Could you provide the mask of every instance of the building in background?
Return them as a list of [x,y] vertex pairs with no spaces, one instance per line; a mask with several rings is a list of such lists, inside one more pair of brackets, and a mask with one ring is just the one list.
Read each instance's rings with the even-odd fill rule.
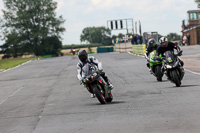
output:
[[200,46],[200,10],[189,10],[188,12],[187,10],[188,16],[189,19],[187,20],[183,20],[182,23],[182,37],[189,35],[190,35],[190,45],[194,45],[199,44]]

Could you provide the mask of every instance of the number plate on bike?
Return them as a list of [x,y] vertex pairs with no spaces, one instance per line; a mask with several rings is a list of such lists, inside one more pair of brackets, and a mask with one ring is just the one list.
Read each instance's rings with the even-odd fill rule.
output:
[[172,62],[171,56],[170,58],[169,56],[167,60],[170,62]]
[[97,75],[97,73],[93,73],[93,76],[96,77]]

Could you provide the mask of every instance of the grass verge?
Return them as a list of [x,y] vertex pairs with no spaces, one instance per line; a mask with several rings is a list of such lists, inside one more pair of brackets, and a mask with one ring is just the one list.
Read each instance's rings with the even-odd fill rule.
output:
[[34,60],[39,58],[41,57],[35,57],[33,58],[21,58],[7,59],[0,60],[0,72],[7,69],[17,66],[30,60]]

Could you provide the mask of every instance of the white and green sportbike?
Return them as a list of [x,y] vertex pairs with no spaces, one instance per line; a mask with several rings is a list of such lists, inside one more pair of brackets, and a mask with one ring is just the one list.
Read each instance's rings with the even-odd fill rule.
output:
[[[153,50],[150,54],[149,62],[150,68],[152,72],[152,74],[156,77],[157,81],[162,81],[163,74],[162,69],[161,71],[163,61],[162,60],[158,60],[155,58],[156,52],[156,50]],[[161,58],[161,55],[160,56]]]

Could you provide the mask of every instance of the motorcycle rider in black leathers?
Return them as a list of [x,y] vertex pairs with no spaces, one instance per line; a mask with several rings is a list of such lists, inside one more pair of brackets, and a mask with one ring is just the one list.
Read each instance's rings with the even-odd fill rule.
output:
[[[88,54],[86,50],[82,49],[83,50],[79,50],[78,55],[80,61],[78,62],[77,66],[77,70],[78,74],[77,77],[81,83],[83,83],[87,89],[87,84],[84,84],[83,79],[84,81],[84,77],[82,77],[83,71],[82,69],[86,63],[88,63],[92,65],[94,65],[98,68],[101,73],[101,75],[105,81],[108,85],[108,86],[112,91],[113,87],[113,86],[105,73],[104,71],[103,73],[102,63],[98,61],[95,57],[91,56],[88,57]],[[91,90],[88,90],[91,94],[92,92],[91,97],[94,98],[95,96]]]
[[[160,45],[158,46],[156,55],[157,57],[161,54],[163,56],[165,55],[163,55],[166,51],[171,50],[172,50],[176,49],[178,54],[179,54],[180,57],[182,55],[182,51],[179,46],[173,43],[174,42],[167,41],[169,40],[165,37],[161,37],[159,40]],[[181,63],[181,67],[180,68],[183,74],[184,74],[184,69],[183,68],[184,62],[179,59],[180,63]]]
[[153,38],[151,38],[148,42],[148,46],[147,46],[145,55],[144,55],[147,61],[147,64],[146,64],[149,69],[149,70],[152,74],[152,71],[150,67],[149,61],[149,57],[148,57],[150,53],[154,50],[156,50],[158,46],[155,39]]

